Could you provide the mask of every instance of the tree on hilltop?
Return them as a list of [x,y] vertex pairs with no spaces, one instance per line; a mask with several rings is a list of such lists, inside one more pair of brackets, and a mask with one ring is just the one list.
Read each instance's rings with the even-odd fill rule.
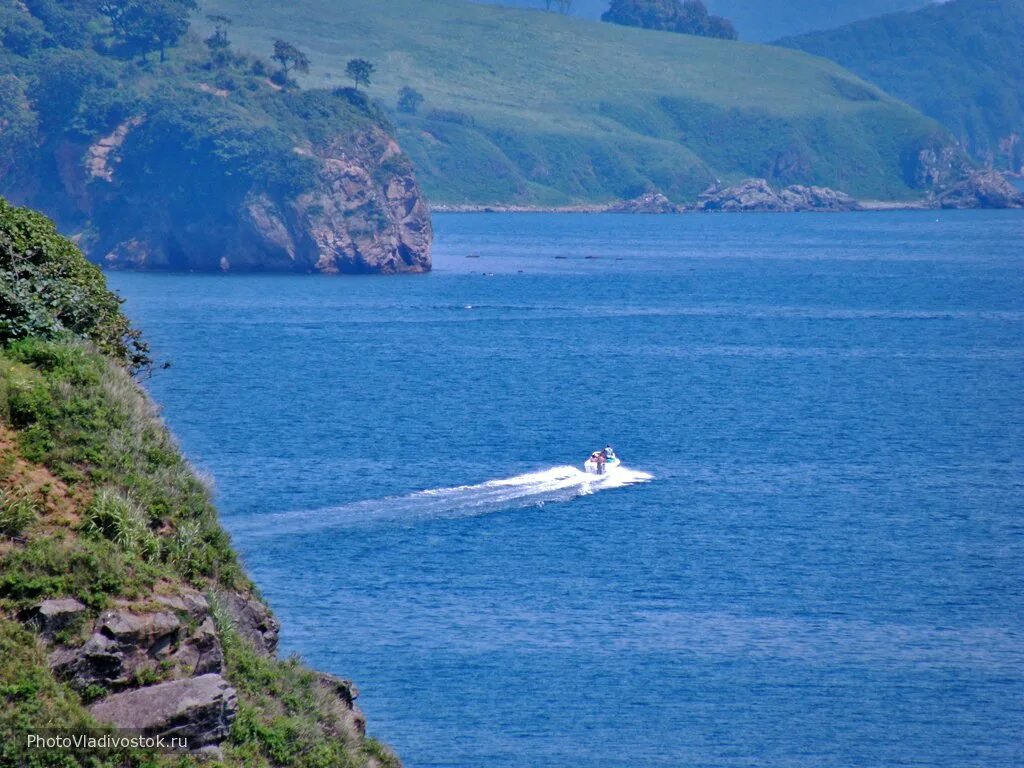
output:
[[303,73],[309,73],[310,60],[302,51],[295,46],[281,39],[274,40],[272,59],[282,67],[283,83],[287,86],[290,74],[293,70]]
[[727,39],[736,39],[738,35],[731,21],[722,17],[710,15],[702,0],[611,0],[610,8],[601,17],[602,21],[624,25],[708,37]]
[[364,59],[356,58],[348,61],[345,71],[346,75],[353,80],[356,90],[358,90],[360,85],[367,87],[370,85],[370,79],[376,67],[370,62]]
[[138,52],[144,61],[150,51],[159,50],[161,63],[166,60],[166,48],[172,46],[185,34],[189,26],[189,16],[197,7],[197,0],[101,0],[96,9],[108,19],[113,34],[131,53]]
[[230,42],[228,38],[227,30],[232,22],[231,18],[221,14],[209,14],[206,18],[214,27],[214,31],[212,35],[204,41],[213,50],[222,50],[226,49],[230,46]]

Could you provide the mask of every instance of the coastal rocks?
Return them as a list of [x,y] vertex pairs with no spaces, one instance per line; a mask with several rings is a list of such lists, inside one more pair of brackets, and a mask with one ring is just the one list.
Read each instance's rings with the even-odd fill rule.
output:
[[355,702],[359,695],[359,691],[353,682],[325,673],[317,673],[317,682],[320,687],[329,697],[334,704],[344,735],[353,735],[364,736],[366,729],[366,717]]
[[671,202],[666,196],[658,192],[648,192],[636,198],[612,204],[605,211],[611,213],[646,214],[663,214],[680,212],[680,207]]
[[114,690],[130,687],[142,679],[154,676],[188,676],[219,672],[223,669],[223,653],[212,619],[208,616],[195,629],[188,629],[172,611],[138,614],[123,610],[112,610],[103,613],[95,623],[87,640],[79,646],[59,646],[50,654],[49,663],[55,674],[80,691],[96,685]]
[[904,177],[910,187],[925,190],[943,189],[959,182],[969,175],[969,164],[963,150],[953,144],[939,140],[933,140],[917,150],[912,156],[903,158]]
[[[295,147],[295,154],[311,161],[315,169],[305,190],[289,196],[253,186],[234,208],[189,211],[187,223],[165,212],[156,200],[139,210],[122,208],[117,216],[105,217],[94,242],[83,243],[90,257],[114,269],[162,270],[314,272],[336,274],[427,272],[431,267],[432,224],[410,163],[394,140],[380,127],[372,127],[313,146]],[[112,162],[106,166],[110,175],[97,178],[100,189],[107,180],[106,198],[97,207],[123,200],[121,168]]]
[[238,635],[249,643],[258,654],[265,656],[272,656],[276,654],[278,644],[279,624],[266,606],[253,595],[234,592],[221,592],[216,596],[231,619]]
[[995,209],[1024,208],[1024,193],[1019,192],[1001,173],[990,170],[974,173],[937,195],[936,202],[939,207],[949,209],[965,209],[988,208]]
[[840,211],[858,210],[859,205],[850,195],[827,188],[814,186],[792,185],[776,191],[765,179],[748,179],[732,186],[726,187],[716,183],[698,197],[697,209],[705,211],[746,212]]
[[72,598],[50,599],[43,601],[40,605],[28,612],[25,618],[28,625],[46,639],[53,640],[55,636],[62,632],[73,628],[85,614],[86,608],[82,603]]
[[237,693],[220,674],[205,674],[197,677],[167,682],[110,695],[89,707],[92,715],[99,721],[111,724],[119,728],[139,731],[144,735],[186,738],[192,750],[221,742],[227,737],[237,712]]
[[790,209],[765,179],[749,179],[733,186],[725,187],[717,183],[698,196],[698,208],[707,211],[723,211],[727,212],[744,211],[785,211]]
[[780,197],[793,211],[851,211],[860,209],[859,203],[851,196],[845,193],[828,188],[816,186],[790,185],[779,192]]

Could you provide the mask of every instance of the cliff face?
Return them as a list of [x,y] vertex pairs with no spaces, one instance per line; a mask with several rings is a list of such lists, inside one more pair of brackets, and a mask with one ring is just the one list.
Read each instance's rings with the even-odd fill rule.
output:
[[[145,345],[120,312],[118,299],[105,288],[101,273],[43,217],[0,200],[0,686],[6,693],[0,708],[0,765],[183,768],[210,764],[251,768],[335,766],[386,768],[400,765],[387,749],[367,736],[354,684],[277,657],[279,625],[245,574],[220,524],[210,497],[159,418],[158,411],[129,374],[150,364]],[[75,749],[70,744],[31,749],[29,734],[100,736],[112,727],[187,741],[185,750],[170,755],[151,748]]]
[[[45,212],[74,237],[90,259],[111,268],[180,270],[351,273],[423,272],[430,270],[431,224],[412,166],[394,139],[387,117],[364,92],[350,88],[304,89],[275,64],[235,49],[223,35],[204,42],[188,35],[157,60],[128,56],[95,5],[29,3],[0,8],[0,28],[12,27],[17,44],[0,47],[0,195]],[[91,31],[72,36],[66,32],[86,19]]]
[[89,175],[84,186],[92,192],[84,197],[82,211],[99,210],[97,217],[105,221],[95,238],[82,240],[91,259],[113,269],[317,272],[331,274],[426,272],[430,270],[432,231],[430,216],[411,167],[395,141],[377,125],[331,139],[322,148],[296,147],[294,151],[314,165],[308,190],[279,194],[256,182],[218,208],[192,211],[164,210],[159,185],[151,187],[142,179],[123,178],[118,161],[119,144],[112,147],[107,139],[88,147],[83,161],[74,165]]

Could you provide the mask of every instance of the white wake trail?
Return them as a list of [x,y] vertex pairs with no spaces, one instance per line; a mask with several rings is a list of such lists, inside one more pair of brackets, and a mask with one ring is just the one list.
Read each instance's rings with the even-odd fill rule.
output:
[[408,523],[426,520],[477,516],[504,510],[562,502],[601,491],[648,482],[654,478],[651,474],[620,466],[603,475],[588,474],[575,467],[567,465],[476,484],[424,490],[405,495],[360,501],[316,510],[305,510],[258,516],[234,521],[231,527],[235,534],[244,537],[265,535],[276,536],[390,522]]

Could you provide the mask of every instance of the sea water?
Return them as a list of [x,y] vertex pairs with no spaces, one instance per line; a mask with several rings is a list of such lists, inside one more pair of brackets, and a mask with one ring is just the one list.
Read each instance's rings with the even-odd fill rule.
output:
[[[173,364],[146,383],[194,464],[213,478],[222,516],[258,585],[283,622],[282,654],[299,653],[313,666],[357,680],[371,733],[392,745],[410,768],[605,768],[645,766],[1020,766],[1024,757],[1024,218],[1014,212],[906,212],[844,215],[624,216],[486,215],[436,216],[435,272],[426,276],[356,278],[111,274],[159,358]],[[625,461],[621,476],[595,479],[580,472],[585,457],[610,442]]]

